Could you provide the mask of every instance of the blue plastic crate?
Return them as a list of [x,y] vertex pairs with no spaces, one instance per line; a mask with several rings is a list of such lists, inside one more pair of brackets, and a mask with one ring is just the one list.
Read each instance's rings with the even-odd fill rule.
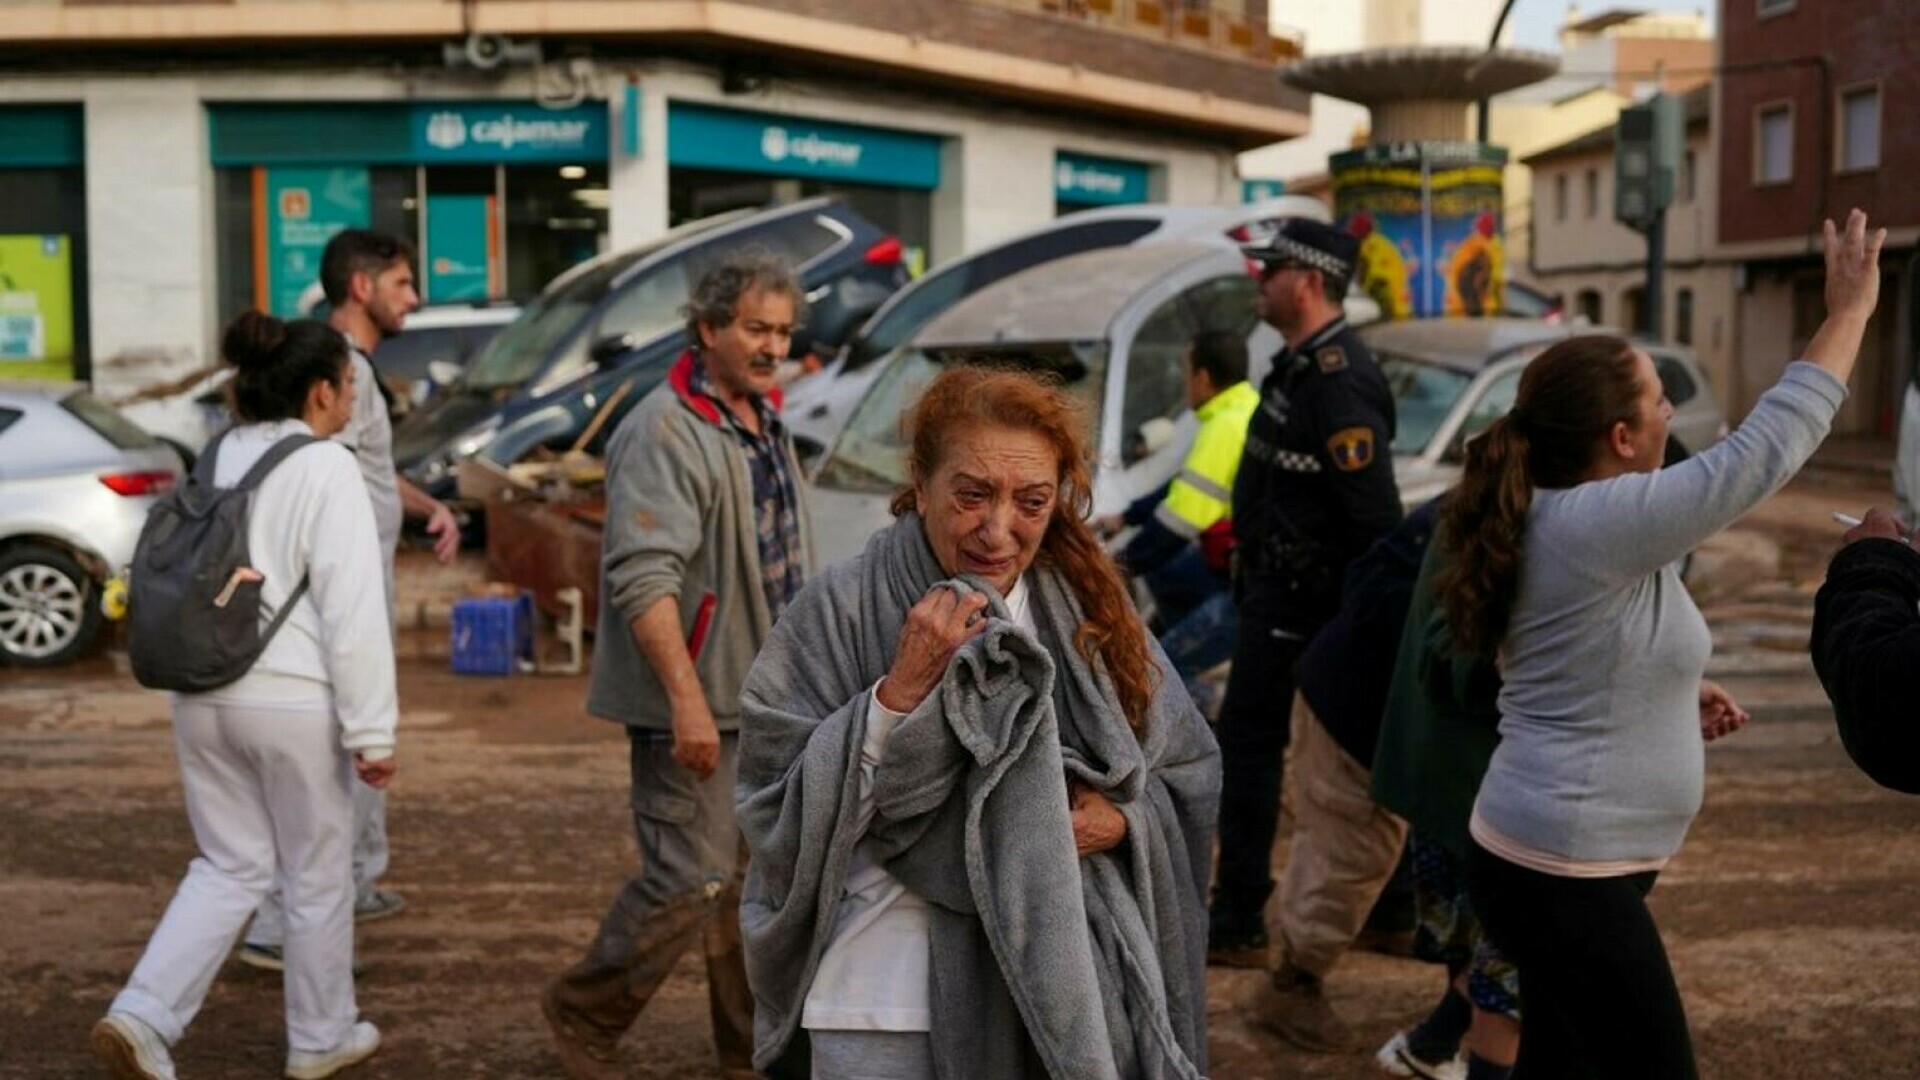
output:
[[532,662],[534,651],[533,637],[534,611],[531,593],[523,590],[517,598],[469,598],[456,601],[452,614],[451,647],[452,671],[461,674],[505,676],[514,672],[518,661]]

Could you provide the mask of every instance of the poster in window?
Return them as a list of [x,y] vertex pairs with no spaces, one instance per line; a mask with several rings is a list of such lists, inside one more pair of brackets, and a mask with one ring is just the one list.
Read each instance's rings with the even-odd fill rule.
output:
[[66,235],[0,235],[0,378],[70,379],[73,375],[74,345],[74,309],[71,238]]

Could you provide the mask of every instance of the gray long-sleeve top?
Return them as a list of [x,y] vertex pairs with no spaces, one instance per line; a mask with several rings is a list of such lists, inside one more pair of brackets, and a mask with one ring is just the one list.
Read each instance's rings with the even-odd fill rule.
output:
[[1675,561],[1784,485],[1820,445],[1847,391],[1843,383],[1816,365],[1796,361],[1730,437],[1675,467],[1535,493],[1526,530],[1520,586],[1502,648],[1501,739],[1479,793],[1474,815],[1505,838],[1572,863],[1659,860],[1676,853],[1703,799],[1704,747],[1698,724],[1698,691],[1712,645],[1707,625],[1679,579]]

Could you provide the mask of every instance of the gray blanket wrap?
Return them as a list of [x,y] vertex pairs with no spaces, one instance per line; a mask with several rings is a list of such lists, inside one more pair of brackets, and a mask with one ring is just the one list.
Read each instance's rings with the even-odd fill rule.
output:
[[[1198,1080],[1206,1070],[1205,889],[1220,788],[1218,745],[1156,645],[1151,652],[1160,673],[1142,739],[1129,729],[1110,678],[1071,644],[1085,616],[1059,573],[1037,564],[1028,574],[1037,636],[1010,622],[1003,599],[978,579],[947,580],[911,513],[874,537],[860,557],[818,575],[783,614],[743,686],[737,810],[751,856],[740,917],[756,1007],[756,1067],[771,1070],[792,1050],[809,986],[830,936],[858,832],[856,795],[870,689],[888,672],[909,610],[936,585],[987,592],[993,617],[987,630],[957,652],[940,687],[894,729],[874,778],[875,811],[868,829],[888,870],[930,905],[931,1041],[941,1079],[1041,1077],[1110,1080]],[[1127,819],[1127,839],[1110,851],[1078,858],[1069,818],[1068,778],[1105,792]]]

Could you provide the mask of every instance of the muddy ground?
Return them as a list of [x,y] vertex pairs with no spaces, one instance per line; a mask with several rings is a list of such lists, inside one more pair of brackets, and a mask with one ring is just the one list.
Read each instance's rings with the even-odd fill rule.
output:
[[[1863,481],[1833,475],[1807,477],[1757,512],[1721,547],[1730,553],[1705,605],[1721,645],[1715,671],[1756,716],[1750,729],[1709,749],[1706,808],[1652,896],[1690,1010],[1704,1078],[1920,1078],[1920,802],[1879,790],[1849,765],[1803,651],[1813,592],[1838,531],[1826,511],[1886,499]],[[410,633],[402,644],[403,766],[391,802],[394,866],[388,882],[411,902],[403,916],[361,928],[360,1008],[387,1032],[383,1052],[350,1075],[379,1080],[455,1077],[560,1077],[535,1001],[542,983],[576,957],[633,862],[622,733],[584,715],[582,677],[459,678],[446,673],[444,629]],[[141,690],[106,656],[51,675],[0,671],[0,1078],[96,1076],[85,1034],[127,975],[194,849],[182,809],[163,696]],[[230,962],[176,1056],[183,1079],[277,1076],[284,1054],[278,979]],[[701,966],[690,954],[625,1043],[632,1077],[713,1077]],[[1255,974],[1213,972],[1213,1075],[1225,1078],[1377,1076],[1368,1056],[1300,1054],[1246,1026],[1233,1011]],[[1373,1046],[1417,1016],[1442,985],[1439,971],[1410,961],[1356,953],[1333,974],[1329,992]]]

